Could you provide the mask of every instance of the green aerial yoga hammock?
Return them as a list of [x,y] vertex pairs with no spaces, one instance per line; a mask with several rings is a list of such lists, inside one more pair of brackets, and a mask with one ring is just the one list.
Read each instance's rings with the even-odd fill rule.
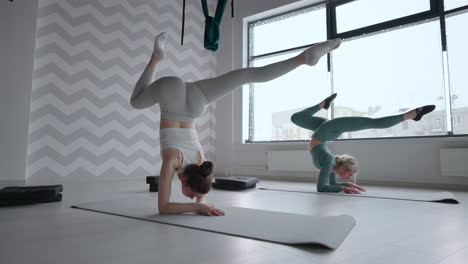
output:
[[215,16],[213,17],[209,16],[209,12],[206,0],[201,0],[204,14],[206,19],[205,22],[204,45],[205,48],[209,50],[216,51],[218,48],[220,34],[219,29],[223,14],[226,4],[227,0],[218,0]]
[[[204,15],[206,19],[205,22],[204,45],[205,48],[209,50],[216,51],[218,48],[220,35],[219,30],[220,25],[227,0],[218,0],[215,16],[213,17],[209,16],[209,12],[207,2],[206,0],[201,0]],[[183,2],[182,26],[181,45],[183,45],[184,30],[185,18],[185,0]],[[231,16],[234,17],[233,0],[231,0]]]

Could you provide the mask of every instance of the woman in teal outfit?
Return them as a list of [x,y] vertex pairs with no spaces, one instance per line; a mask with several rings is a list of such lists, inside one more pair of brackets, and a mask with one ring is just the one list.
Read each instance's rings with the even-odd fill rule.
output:
[[336,182],[335,177],[337,173],[343,179],[350,179],[357,171],[357,163],[353,156],[345,155],[333,155],[326,145],[326,141],[335,140],[343,133],[367,129],[388,128],[409,119],[419,121],[423,115],[433,111],[436,105],[428,105],[420,107],[403,114],[379,118],[355,117],[342,117],[330,120],[320,117],[312,116],[323,108],[328,109],[332,101],[336,98],[337,94],[335,93],[316,105],[296,113],[291,116],[291,121],[298,126],[310,130],[315,131],[309,143],[309,150],[312,157],[313,163],[320,171],[317,186],[317,192],[332,192],[359,193],[366,190],[356,184],[344,182]]

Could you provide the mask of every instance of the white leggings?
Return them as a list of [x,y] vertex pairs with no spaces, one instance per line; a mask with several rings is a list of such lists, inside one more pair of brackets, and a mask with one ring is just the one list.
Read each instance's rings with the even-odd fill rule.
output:
[[152,82],[156,66],[147,65],[144,71],[136,84],[130,101],[132,106],[139,109],[146,108],[159,103],[161,110],[161,117],[166,119],[193,123],[195,119],[201,116],[206,109],[208,104],[230,93],[245,84],[270,81],[283,75],[298,67],[300,65],[294,62],[295,57],[285,60],[261,67],[244,68],[232,71],[218,77],[201,80],[194,82],[185,82],[177,77],[164,77]]

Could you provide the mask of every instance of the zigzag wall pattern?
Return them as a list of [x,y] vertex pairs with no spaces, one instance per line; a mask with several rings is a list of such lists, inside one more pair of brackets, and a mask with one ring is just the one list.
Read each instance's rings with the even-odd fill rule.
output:
[[[158,66],[156,78],[172,75],[191,81],[214,76],[216,60],[213,53],[203,48],[204,19],[199,1],[187,1],[184,46],[180,46],[180,35],[183,0],[40,0],[39,4],[30,123],[28,155],[27,177],[55,177],[106,176],[113,177],[142,176],[159,173],[161,158],[159,152],[159,106],[143,110],[135,110],[129,104],[129,98],[135,83],[148,61],[152,51],[154,36],[161,31],[168,31],[167,56]],[[215,159],[214,104],[195,125],[207,159]]]

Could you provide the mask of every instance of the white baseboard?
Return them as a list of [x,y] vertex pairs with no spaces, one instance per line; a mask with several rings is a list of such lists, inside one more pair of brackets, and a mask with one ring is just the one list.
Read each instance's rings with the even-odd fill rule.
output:
[[25,180],[0,180],[0,186],[24,186],[25,184]]
[[87,176],[81,176],[79,177],[57,177],[37,178],[31,177],[26,179],[27,185],[43,185],[62,184],[68,182],[91,182],[114,181],[127,181],[140,180],[145,183],[146,177],[147,176],[131,177],[133,176],[113,177],[109,177],[101,176],[103,177]]

